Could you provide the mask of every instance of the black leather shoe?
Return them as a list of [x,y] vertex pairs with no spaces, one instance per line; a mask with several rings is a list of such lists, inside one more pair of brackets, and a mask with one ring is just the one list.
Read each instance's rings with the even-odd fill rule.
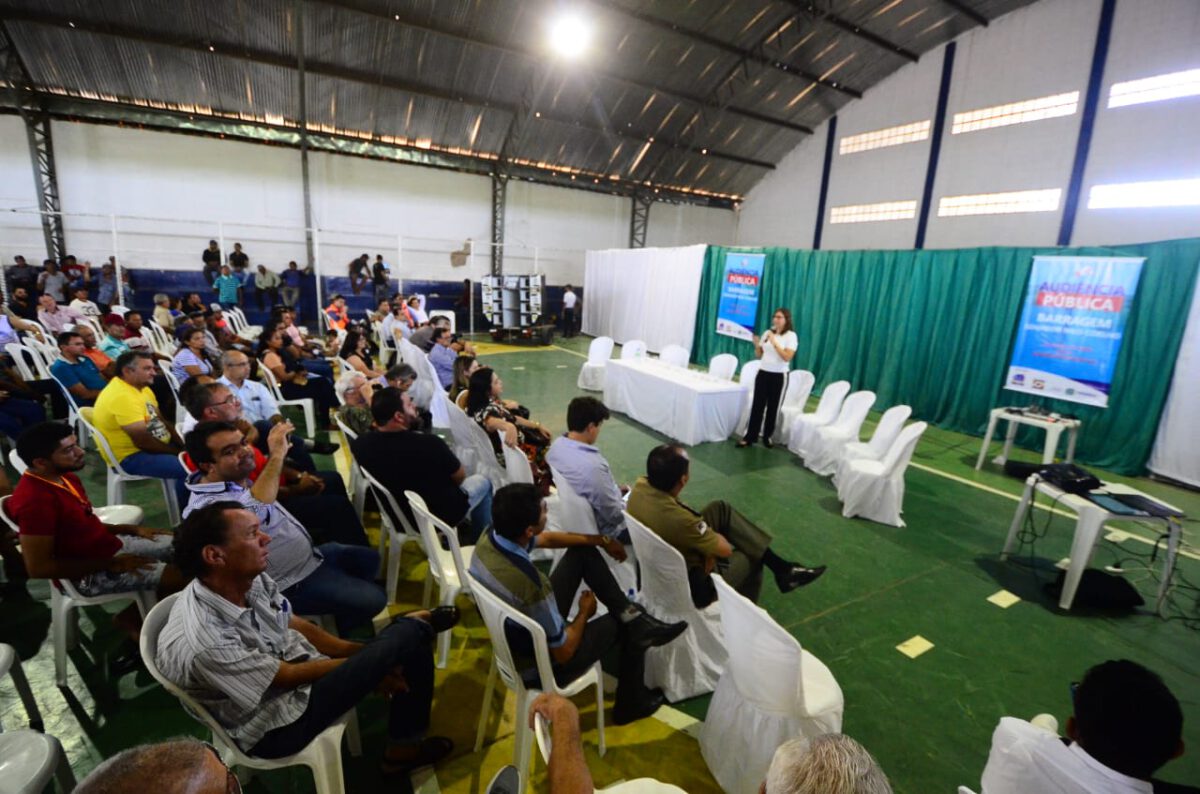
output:
[[762,440],[763,446],[769,449],[773,449],[774,445],[773,441],[769,438],[763,438]]
[[617,725],[625,725],[646,717],[650,716],[667,702],[661,689],[653,689],[647,691],[643,697],[638,698],[637,702],[627,707],[625,703],[617,704],[613,710],[613,722]]
[[643,611],[637,618],[628,624],[628,640],[635,648],[644,649],[664,645],[673,640],[685,631],[688,625],[686,621],[681,621],[674,623],[667,623],[658,619]]
[[313,443],[312,453],[322,455],[331,455],[340,449],[340,444],[328,442],[329,441],[317,441]]
[[434,628],[435,632],[439,633],[451,629],[459,623],[461,617],[460,610],[455,606],[439,606],[430,610],[431,614],[429,621],[430,625]]
[[811,568],[798,565],[794,565],[788,573],[782,577],[776,576],[777,585],[783,594],[811,583],[817,579],[826,571],[827,567],[823,565]]

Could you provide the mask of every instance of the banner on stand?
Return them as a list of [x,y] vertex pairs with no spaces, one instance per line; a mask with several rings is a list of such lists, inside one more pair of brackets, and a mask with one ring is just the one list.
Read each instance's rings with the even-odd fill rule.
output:
[[1035,256],[1029,286],[1005,384],[1005,389],[1106,408],[1126,322],[1138,285],[1144,258]]
[[765,254],[740,253],[733,251],[726,253],[717,319],[716,333],[750,341],[755,329],[762,274],[765,262]]

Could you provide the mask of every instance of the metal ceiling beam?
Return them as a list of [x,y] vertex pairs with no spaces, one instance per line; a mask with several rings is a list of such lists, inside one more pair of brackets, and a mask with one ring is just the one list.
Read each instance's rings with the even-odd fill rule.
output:
[[989,25],[989,19],[985,16],[969,6],[961,0],[941,0],[941,2],[965,16],[969,18],[977,24],[986,27]]
[[[27,9],[16,9],[0,6],[0,17],[111,36],[139,42],[176,47],[202,53],[213,53],[250,62],[296,70],[297,64],[292,59],[277,53],[220,43],[189,36],[173,36],[138,28],[72,19],[65,16]],[[490,98],[449,91],[417,82],[379,75],[375,73],[307,60],[304,67],[307,73],[378,87],[383,87],[454,103],[464,104],[514,114],[519,113],[519,106],[495,101]],[[544,120],[662,146],[677,148],[684,146],[675,139],[644,134],[627,129],[611,128],[576,118],[542,112],[539,117]],[[775,164],[697,144],[687,148],[690,152],[773,171]]]
[[822,87],[845,94],[854,98],[862,98],[862,92],[844,85],[838,81],[825,79],[818,74],[810,71],[801,66],[748,50],[724,40],[699,31],[682,26],[656,16],[634,9],[629,8],[613,0],[587,0],[590,4],[638,21],[646,25],[697,41],[725,52],[781,71],[792,76],[812,82]]
[[[318,3],[372,16],[391,22],[474,45],[483,46],[514,56],[541,61],[545,56],[533,48],[518,46],[484,34],[467,34],[435,21],[418,19],[408,13],[396,13],[376,8],[364,8],[346,0],[308,0]],[[691,104],[702,105],[706,102],[704,98],[690,93],[665,87],[658,84],[608,70],[592,67],[590,74],[610,81],[622,83],[660,94],[666,95]],[[812,134],[812,130],[806,126],[745,108],[730,105],[728,112],[763,123],[777,126],[806,134]]]
[[814,18],[827,22],[836,27],[879,48],[904,58],[914,63],[919,60],[919,55],[885,38],[843,18],[832,12],[821,10],[812,0],[788,0],[789,4]]

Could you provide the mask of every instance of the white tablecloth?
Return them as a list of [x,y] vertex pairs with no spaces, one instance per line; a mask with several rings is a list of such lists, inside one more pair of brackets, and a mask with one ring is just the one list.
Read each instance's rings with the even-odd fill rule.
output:
[[684,444],[692,445],[708,441],[725,441],[735,432],[746,397],[747,388],[739,383],[715,379],[705,373],[666,365],[654,359],[610,360],[607,364],[604,395],[606,405]]

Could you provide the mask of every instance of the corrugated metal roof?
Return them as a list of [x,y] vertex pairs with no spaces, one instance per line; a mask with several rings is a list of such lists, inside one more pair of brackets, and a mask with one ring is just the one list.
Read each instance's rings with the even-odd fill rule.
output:
[[992,19],[1033,0],[580,0],[574,4],[590,16],[596,28],[589,55],[577,64],[559,64],[546,53],[546,23],[558,3],[539,0],[118,0],[0,0],[0,15],[37,88],[48,93],[295,128],[299,118],[295,14],[302,8],[309,130],[475,158],[487,165],[505,151],[526,176],[576,174],[580,180],[642,185],[737,201],[806,135],[848,102],[910,61],[977,24],[973,17]]

